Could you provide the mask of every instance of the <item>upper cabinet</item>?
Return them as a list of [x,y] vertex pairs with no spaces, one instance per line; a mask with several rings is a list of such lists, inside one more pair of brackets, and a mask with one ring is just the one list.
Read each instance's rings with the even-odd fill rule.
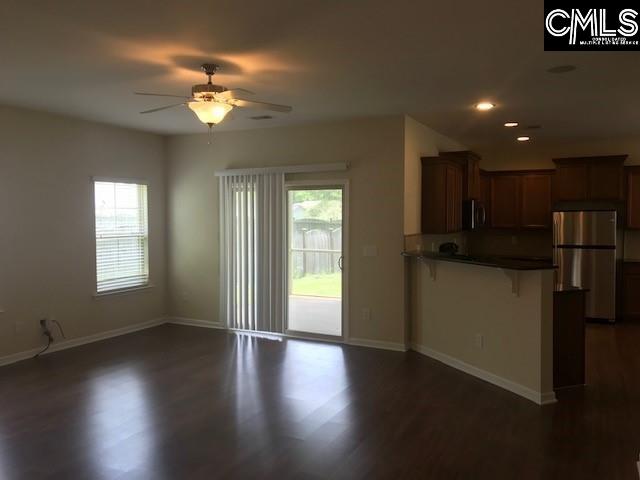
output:
[[539,171],[528,171],[498,172],[488,173],[490,195],[489,210],[490,226],[494,228],[517,229],[543,229],[550,228],[552,221],[551,204],[552,176],[553,172],[545,170]]
[[566,163],[559,163],[556,160],[556,171],[554,183],[554,199],[558,201],[573,201],[582,200],[588,198],[589,168],[587,164],[582,163],[578,164]]
[[552,215],[551,211],[552,203],[552,182],[553,174],[548,173],[532,173],[526,174],[521,177],[521,213],[520,226],[524,228],[539,229],[550,228],[552,223]]
[[474,199],[479,200],[481,195],[480,161],[480,157],[471,151],[458,151],[454,152],[441,152],[439,158],[450,161],[461,166],[463,175],[462,191],[463,199]]
[[520,190],[520,179],[519,175],[500,174],[493,174],[490,179],[490,204],[492,207],[490,211],[490,225],[495,228],[518,228],[520,220],[519,204]]
[[481,183],[479,162],[481,158],[469,151],[460,151],[456,152],[441,152],[438,157],[422,157],[422,233],[442,234],[461,231],[463,227],[462,216],[462,205],[464,200],[471,199],[480,199],[481,193]]
[[627,167],[627,227],[633,229],[640,229],[640,167]]
[[422,157],[422,233],[450,233],[460,231],[462,227],[463,180],[464,172],[463,166],[459,163],[442,157]]
[[557,166],[553,191],[555,201],[563,201],[606,200],[615,201],[624,200],[624,162],[627,155],[618,155],[614,156],[584,157],[553,159]]

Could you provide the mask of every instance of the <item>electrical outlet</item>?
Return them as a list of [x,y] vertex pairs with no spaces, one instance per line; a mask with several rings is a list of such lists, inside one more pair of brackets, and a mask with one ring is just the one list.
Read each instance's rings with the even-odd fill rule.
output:
[[371,319],[371,310],[368,308],[363,308],[362,311],[362,320],[365,322],[369,322]]
[[476,348],[481,349],[483,349],[484,345],[484,336],[481,334],[479,333],[475,335],[475,339],[474,341]]
[[46,318],[39,320],[39,322],[42,332],[42,334],[48,338],[50,342],[53,342],[54,340],[51,330],[50,325],[51,322]]

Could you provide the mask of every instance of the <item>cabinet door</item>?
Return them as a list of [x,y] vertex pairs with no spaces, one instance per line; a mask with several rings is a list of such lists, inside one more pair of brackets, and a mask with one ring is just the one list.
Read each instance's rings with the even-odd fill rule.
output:
[[589,197],[589,167],[588,163],[577,163],[572,165],[561,164],[557,165],[554,183],[554,196],[556,200],[561,201],[587,200]]
[[481,183],[479,161],[475,158],[470,158],[467,165],[467,174],[468,190],[466,193],[467,198],[479,200],[481,196]]
[[446,188],[446,229],[447,233],[460,231],[462,227],[461,215],[462,213],[462,186],[463,180],[462,169],[455,166],[448,165],[446,168],[445,178]]
[[640,295],[637,294],[640,290],[640,263],[625,263],[624,266],[624,315],[627,317],[640,317]]
[[640,168],[634,168],[629,170],[628,174],[627,197],[627,224],[628,228],[636,229],[640,229]]
[[480,178],[480,187],[481,196],[480,194],[481,205],[484,209],[485,215],[485,226],[490,228],[491,224],[491,205],[490,201],[491,193],[491,176],[484,174]]
[[624,171],[621,163],[604,161],[600,161],[594,160],[591,166],[589,177],[589,197],[593,200],[622,200],[624,196],[624,189],[623,185],[624,179]]
[[527,174],[521,177],[521,226],[525,228],[540,229],[550,228],[552,223],[551,204],[551,186],[552,178],[550,174]]
[[422,224],[421,228],[423,233],[439,234],[443,233],[447,233],[447,195],[446,172],[447,166],[444,164],[435,164],[428,162],[423,162],[422,173],[422,197],[421,206],[422,210],[421,214]]
[[520,177],[517,175],[495,175],[491,177],[491,226],[495,228],[518,228],[520,223],[519,214],[520,209],[519,192]]

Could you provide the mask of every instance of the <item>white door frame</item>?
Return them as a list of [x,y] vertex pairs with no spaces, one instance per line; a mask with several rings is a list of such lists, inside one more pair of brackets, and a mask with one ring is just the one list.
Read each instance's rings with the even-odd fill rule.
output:
[[[349,179],[340,179],[285,181],[286,209],[286,239],[287,245],[285,287],[287,305],[285,309],[284,330],[286,335],[290,336],[323,340],[336,341],[346,343],[349,338],[349,280]],[[342,204],[342,303],[342,336],[323,335],[305,332],[289,331],[288,325],[289,295],[289,224],[289,191],[303,189],[328,189],[332,187],[341,188],[343,193]]]

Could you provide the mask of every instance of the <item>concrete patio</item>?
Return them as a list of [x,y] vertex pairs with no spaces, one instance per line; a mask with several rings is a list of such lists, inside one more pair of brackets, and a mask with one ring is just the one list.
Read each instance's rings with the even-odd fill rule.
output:
[[341,336],[341,299],[333,297],[319,297],[311,296],[289,295],[289,309],[288,326],[289,330],[303,332],[334,336]]

